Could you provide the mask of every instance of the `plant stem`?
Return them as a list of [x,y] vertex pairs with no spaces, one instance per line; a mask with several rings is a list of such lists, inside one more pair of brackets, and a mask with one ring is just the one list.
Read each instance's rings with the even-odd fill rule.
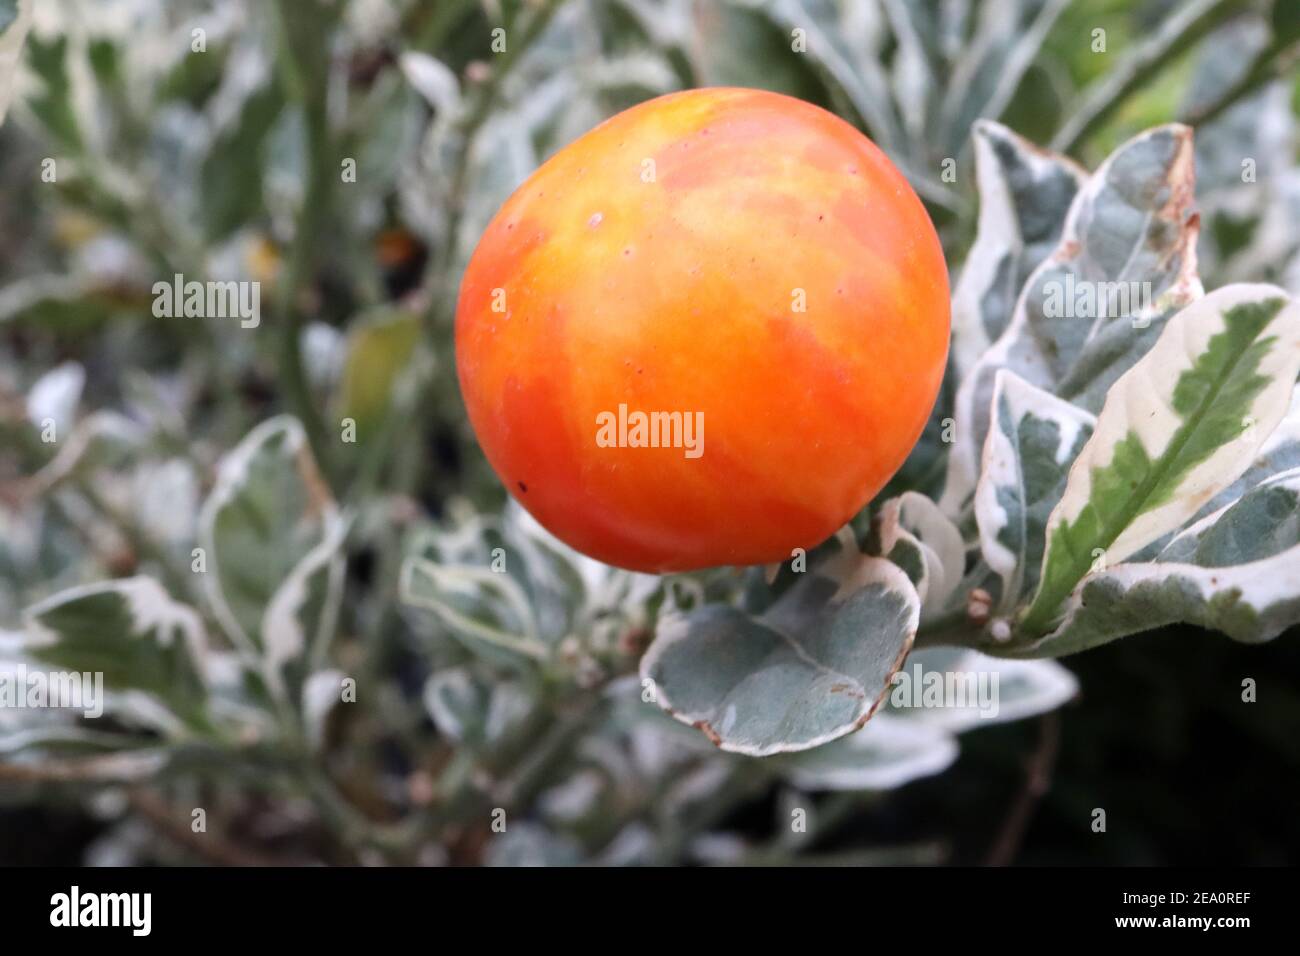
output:
[[1040,732],[1038,744],[1026,763],[1024,783],[987,857],[987,866],[1005,866],[1013,862],[1038,803],[1050,788],[1052,774],[1060,741],[1060,720],[1058,712],[1049,712],[1042,717],[1039,723]]
[[1297,59],[1300,55],[1300,42],[1282,43],[1275,41],[1260,52],[1243,76],[1214,100],[1188,113],[1181,121],[1194,127],[1208,124],[1234,105],[1276,77],[1285,75],[1295,67]]
[[1191,0],[1164,21],[1154,35],[1136,47],[1104,78],[1085,91],[1083,102],[1057,133],[1051,144],[1052,149],[1062,153],[1072,151],[1139,89],[1150,83],[1154,75],[1221,23],[1240,12],[1239,4],[1234,0]]
[[302,360],[300,296],[310,282],[318,251],[318,241],[328,222],[334,158],[325,99],[328,63],[323,51],[309,50],[314,44],[292,37],[300,16],[291,9],[294,0],[279,0],[277,7],[281,36],[281,61],[286,87],[303,111],[307,132],[308,178],[299,211],[285,273],[280,279],[276,312],[279,325],[279,371],[290,408],[302,422],[314,454],[328,481],[333,472],[324,421],[310,388]]

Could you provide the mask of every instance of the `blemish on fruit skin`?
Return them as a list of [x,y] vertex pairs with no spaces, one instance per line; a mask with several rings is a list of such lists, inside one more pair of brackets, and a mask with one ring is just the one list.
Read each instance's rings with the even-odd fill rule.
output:
[[603,214],[600,212],[596,212],[592,214],[587,223],[590,228],[595,228],[599,226],[603,220]]
[[528,489],[526,484],[522,481],[517,481],[517,486],[522,493],[527,493]]

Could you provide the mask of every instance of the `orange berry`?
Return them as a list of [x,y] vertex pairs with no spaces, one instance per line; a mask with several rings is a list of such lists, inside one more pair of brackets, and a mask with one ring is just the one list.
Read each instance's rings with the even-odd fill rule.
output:
[[463,276],[456,321],[457,368],[469,416],[486,456],[509,490],[545,527],[582,552],[617,566],[656,572],[782,561],[825,540],[866,504],[903,463],[929,417],[944,372],[949,338],[949,294],[943,250],[921,201],[885,155],[852,126],[820,108],[783,95],[717,87],[663,96],[618,114],[553,156],[509,199],[488,226]]

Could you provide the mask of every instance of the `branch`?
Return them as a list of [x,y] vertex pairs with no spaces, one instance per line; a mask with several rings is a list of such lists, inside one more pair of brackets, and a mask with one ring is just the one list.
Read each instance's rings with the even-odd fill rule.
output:
[[1050,712],[1041,718],[1039,740],[1036,748],[1027,761],[1024,784],[1004,822],[998,836],[989,852],[986,866],[1005,866],[1013,862],[1038,803],[1050,788],[1052,775],[1060,743],[1060,718],[1056,712]]
[[1151,81],[1153,75],[1221,23],[1240,12],[1236,0],[1192,0],[1164,21],[1154,35],[1131,51],[1120,64],[1103,79],[1088,88],[1082,104],[1059,130],[1051,144],[1051,150],[1064,153],[1071,151],[1116,110],[1137,90]]

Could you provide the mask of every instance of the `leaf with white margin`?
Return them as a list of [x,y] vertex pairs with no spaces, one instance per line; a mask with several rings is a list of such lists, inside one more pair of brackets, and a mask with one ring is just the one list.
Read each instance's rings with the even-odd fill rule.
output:
[[1175,623],[1188,623],[1222,632],[1232,639],[1250,644],[1268,641],[1300,622],[1300,472],[1299,468],[1270,479],[1232,505],[1190,527],[1165,549],[1171,559],[1148,563],[1125,563],[1086,577],[1071,596],[1061,626],[1022,653],[1035,656],[1060,656],[1085,650],[1128,635]]
[[945,607],[965,572],[965,546],[959,530],[931,499],[919,493],[910,491],[883,503],[880,512],[880,531],[881,553],[903,569],[915,587],[921,602],[922,621]]
[[524,589],[512,576],[483,567],[460,565],[442,565],[418,557],[410,557],[403,563],[399,583],[400,600],[411,607],[432,612],[450,633],[472,650],[508,664],[515,655],[540,661],[548,656],[548,646],[539,639],[536,619]]
[[1300,366],[1300,306],[1289,302],[1283,289],[1264,284],[1237,284],[1217,290],[1171,318],[1155,347],[1112,388],[1093,435],[1072,466],[1064,496],[1052,513],[1039,590],[1021,623],[1028,634],[1047,632],[1062,603],[1099,558],[1103,566],[1117,563],[1188,520],[1248,467],[1267,436],[1285,415]]
[[996,122],[982,119],[973,126],[972,137],[980,205],[975,238],[952,296],[952,360],[957,379],[962,380],[984,352],[1003,334],[1015,310],[1017,297],[1032,271],[1056,248],[1072,202],[1088,173],[1067,157],[1044,150]]
[[115,467],[124,463],[132,453],[140,449],[147,438],[147,430],[132,419],[113,411],[99,411],[86,416],[72,430],[65,441],[61,441],[58,453],[31,480],[30,490],[35,494],[45,493],[70,477],[104,467]]
[[619,570],[577,553],[545,530],[522,507],[510,502],[499,516],[478,514],[461,501],[448,505],[448,524],[420,532],[409,542],[400,585],[404,602],[433,612],[442,624],[478,653],[494,645],[540,659],[568,634],[584,634],[591,640],[648,624],[647,604],[662,585],[658,577]]
[[319,749],[323,746],[327,721],[330,714],[343,699],[342,684],[345,676],[341,671],[333,670],[315,671],[303,681],[301,707],[306,738],[312,749]]
[[[290,416],[278,416],[255,427],[236,448],[221,460],[215,485],[199,516],[199,541],[206,554],[205,587],[217,620],[243,652],[283,660],[284,646],[271,647],[263,628],[264,618],[281,589],[305,560],[329,538],[337,520],[337,509],[314,463],[301,424]],[[279,621],[287,610],[290,595],[281,595],[274,623]],[[275,634],[276,641],[292,639],[292,633]]]
[[[1217,494],[1197,514],[1194,520],[1199,526],[1206,517],[1217,514],[1259,485],[1283,473],[1300,467],[1300,386],[1293,390],[1289,409],[1282,421],[1273,429],[1248,467],[1238,478]],[[1127,561],[1174,560],[1165,551],[1182,532],[1175,531],[1164,535],[1133,554]]]
[[[1061,382],[1070,382],[1074,393],[1086,388],[1080,369],[1096,367],[1089,375],[1116,377],[1142,354],[1133,342],[1151,334],[1150,327],[1202,292],[1194,270],[1196,228],[1192,131],[1173,123],[1138,134],[1111,154],[1074,198],[1059,245],[1049,258],[1036,268],[1020,292],[1010,325],[959,385],[953,412],[957,433],[951,451],[941,507],[953,517],[963,510],[975,488],[997,371],[1007,367],[1032,384],[1057,393]],[[1104,362],[1088,349],[1093,341],[1104,343]]]
[[958,754],[958,746],[953,736],[939,728],[882,712],[871,720],[860,730],[824,746],[789,757],[782,771],[784,777],[795,786],[812,791],[881,791],[895,789],[916,779],[940,773],[954,762]]
[[1296,493],[1300,486],[1300,467],[1271,477],[1234,502],[1219,509],[1180,532],[1157,556],[1156,561],[1198,564],[1202,566],[1221,567],[1245,563],[1271,556],[1300,542],[1300,511]]
[[698,728],[722,750],[756,756],[810,749],[857,730],[874,714],[915,637],[919,616],[919,597],[903,571],[885,559],[865,556],[848,547],[790,587],[766,612],[756,618],[728,605],[708,605],[685,614],[665,614],[641,663],[641,679],[653,681],[656,703],[678,720]]
[[490,693],[466,668],[446,668],[437,671],[429,677],[425,684],[423,696],[425,707],[439,733],[454,743],[480,742],[484,735]]
[[1055,710],[1078,694],[1078,681],[1067,669],[1054,661],[1034,660],[1023,661],[992,657],[969,649],[926,648],[912,653],[894,680],[885,715],[932,725],[946,732],[959,733],[978,727],[1015,721]]
[[450,116],[455,113],[460,100],[459,84],[454,72],[443,63],[429,55],[418,51],[406,51],[399,55],[399,68],[409,84],[441,115]]
[[197,611],[172,599],[161,585],[146,576],[87,585],[61,592],[29,608],[24,615],[27,638],[23,650],[29,657],[43,663],[77,672],[101,672],[106,690],[139,692],[154,698],[191,725],[204,726],[207,657],[206,634]]
[[1036,588],[1042,562],[1048,518],[1065,490],[1069,468],[1092,433],[1096,421],[1092,415],[1028,383],[1008,369],[997,371],[989,431],[985,443],[981,472],[974,499],[982,553],[990,568],[1002,579],[1000,607],[1004,614],[1015,608],[1022,595]]
[[325,528],[321,540],[300,560],[276,591],[267,606],[260,629],[266,666],[274,672],[287,667],[291,670],[290,681],[296,687],[305,680],[307,672],[323,664],[328,643],[334,635],[344,587],[345,561],[341,552],[350,522],[336,513],[330,513],[324,520]]

